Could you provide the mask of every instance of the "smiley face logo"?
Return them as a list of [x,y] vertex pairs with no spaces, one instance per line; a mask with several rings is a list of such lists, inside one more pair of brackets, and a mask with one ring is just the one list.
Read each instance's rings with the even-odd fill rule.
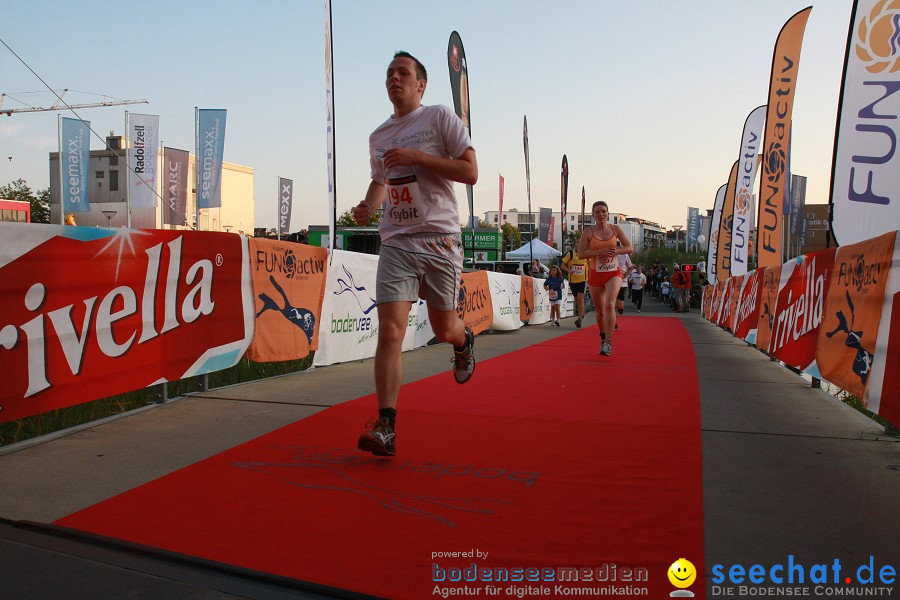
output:
[[697,573],[693,564],[685,558],[678,558],[669,568],[667,573],[670,583],[677,588],[686,588],[693,584],[696,578]]

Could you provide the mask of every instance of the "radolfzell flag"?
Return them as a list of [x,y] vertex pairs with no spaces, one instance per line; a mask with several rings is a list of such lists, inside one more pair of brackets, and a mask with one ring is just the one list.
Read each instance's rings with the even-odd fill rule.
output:
[[131,113],[127,113],[127,128],[129,141],[128,154],[129,159],[127,200],[130,208],[155,208],[157,204],[157,179],[159,135],[159,116]]

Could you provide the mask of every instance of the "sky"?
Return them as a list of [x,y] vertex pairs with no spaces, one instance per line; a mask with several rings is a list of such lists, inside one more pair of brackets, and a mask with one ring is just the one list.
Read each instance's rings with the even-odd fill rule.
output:
[[[447,62],[448,39],[454,29],[461,35],[468,63],[472,136],[480,171],[474,194],[476,216],[498,208],[500,174],[505,178],[504,209],[528,210],[522,119],[528,118],[532,210],[560,207],[560,166],[565,153],[569,167],[568,211],[579,210],[582,186],[588,202],[606,200],[611,211],[654,221],[666,228],[685,224],[688,206],[711,210],[717,189],[724,183],[738,154],[746,115],[767,101],[774,43],[785,21],[810,3],[791,0],[558,0],[458,0],[450,3],[431,0],[332,0],[337,211],[341,213],[362,201],[369,182],[368,135],[393,112],[384,87],[386,69],[395,51],[408,50],[426,66],[430,75],[423,103],[452,105]],[[256,227],[275,227],[279,176],[294,180],[292,231],[328,222],[324,1],[316,0],[103,2],[31,0],[4,3],[0,37],[53,90],[68,88],[67,103],[91,103],[108,98],[149,100],[147,104],[76,110],[97,134],[90,147],[101,150],[108,134],[125,135],[125,111],[159,115],[162,145],[194,151],[194,107],[228,109],[224,160],[255,169]],[[830,0],[813,4],[803,43],[793,112],[792,173],[807,176],[807,204],[828,203],[835,124],[852,0]],[[58,151],[57,111],[0,116],[0,186],[21,178],[34,190],[49,187],[48,153]],[[6,47],[0,46],[0,92],[8,95],[1,109],[54,105],[55,99],[42,82]],[[456,185],[462,222],[468,217],[464,185]]]

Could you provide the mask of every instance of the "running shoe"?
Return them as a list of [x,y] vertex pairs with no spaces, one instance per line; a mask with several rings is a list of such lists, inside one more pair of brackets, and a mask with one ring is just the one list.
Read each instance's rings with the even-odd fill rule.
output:
[[600,352],[602,355],[609,356],[611,355],[611,341],[604,339],[602,343]]
[[372,453],[378,456],[393,456],[396,454],[395,443],[396,434],[386,418],[381,418],[367,424],[365,431],[360,435],[358,442],[358,449]]
[[577,328],[581,328],[582,322],[583,321],[579,318],[577,319],[576,319],[574,323],[576,327]]
[[475,337],[470,328],[465,328],[466,343],[465,348],[460,351],[454,350],[454,356],[452,360],[454,377],[456,382],[460,384],[466,383],[472,375],[475,369],[474,344]]
[[560,324],[558,320],[556,320],[555,323],[556,326],[559,327],[560,327]]

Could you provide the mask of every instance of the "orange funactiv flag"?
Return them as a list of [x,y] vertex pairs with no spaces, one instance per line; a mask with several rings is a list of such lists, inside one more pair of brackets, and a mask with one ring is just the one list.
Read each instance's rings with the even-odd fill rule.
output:
[[462,274],[457,311],[458,315],[473,332],[477,334],[489,329],[493,321],[493,308],[487,271],[480,270]]
[[763,173],[761,180],[757,225],[757,264],[761,267],[780,265],[783,261],[783,209],[785,197],[785,189],[789,184],[787,170],[790,153],[792,107],[797,81],[801,48],[805,28],[812,6],[793,15],[784,25],[776,41],[773,57],[765,127]]

